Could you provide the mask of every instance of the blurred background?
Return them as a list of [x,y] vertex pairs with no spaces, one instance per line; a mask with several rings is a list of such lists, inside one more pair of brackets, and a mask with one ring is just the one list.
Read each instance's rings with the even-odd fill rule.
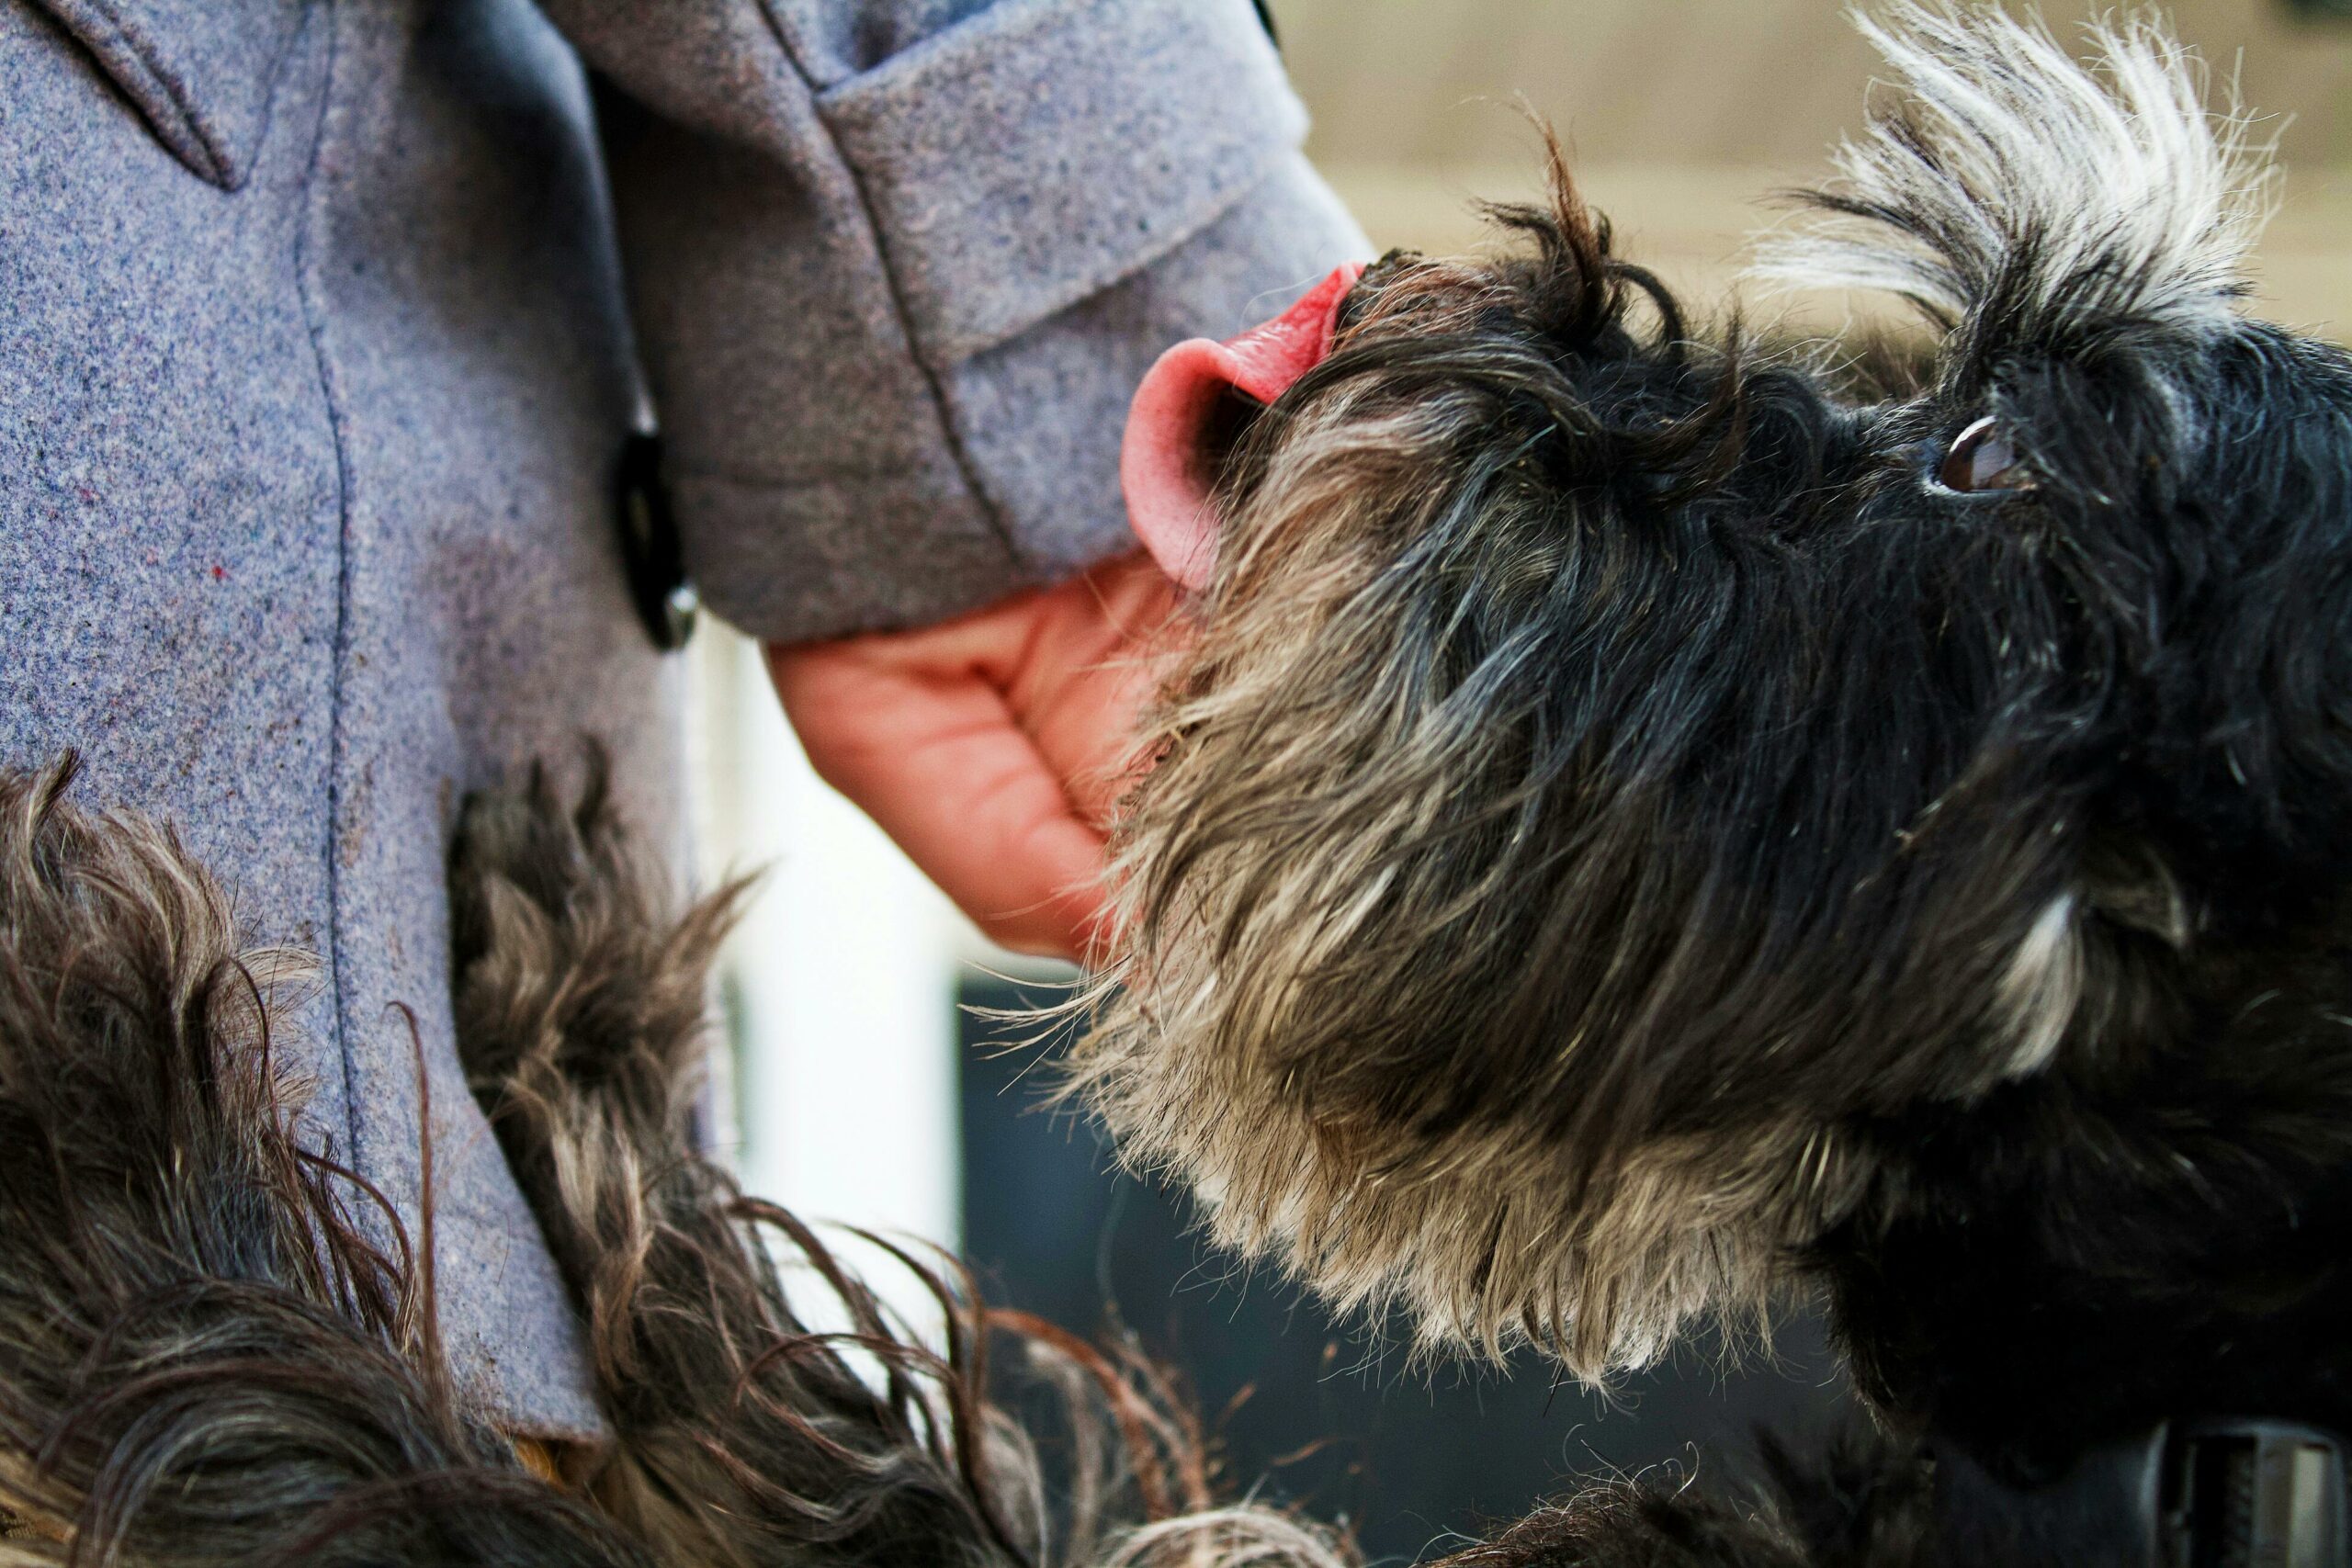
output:
[[[1623,250],[1702,299],[1731,288],[1745,240],[1777,215],[1758,198],[1823,177],[1827,147],[1855,128],[1878,61],[1834,0],[1272,0],[1294,80],[1317,118],[1311,151],[1377,243],[1448,253],[1479,243],[1472,200],[1538,194],[1533,139],[1517,107],[1522,101],[1561,131],[1586,195],[1616,222]],[[2301,326],[2352,318],[2352,0],[2173,0],[2154,6],[2211,67],[2218,103],[2233,80],[2287,166],[2283,205],[2259,259],[2265,312]],[[2090,16],[2121,7],[2083,0],[2045,0],[2038,8],[2063,37]]]
[[[1838,1394],[1815,1328],[1799,1314],[1771,1362],[1734,1371],[1708,1346],[1603,1399],[1553,1383],[1546,1369],[1412,1371],[1361,1325],[1336,1325],[1274,1279],[1244,1279],[1186,1236],[1182,1201],[1114,1174],[1091,1128],[1041,1110],[1037,1058],[976,1010],[1049,998],[1061,975],[989,950],[869,824],[809,775],[780,718],[753,649],[708,622],[694,648],[707,870],[768,866],[765,890],[733,947],[725,979],[739,1165],[748,1186],[816,1217],[921,1236],[966,1251],[997,1298],[1091,1332],[1131,1332],[1188,1378],[1223,1442],[1228,1477],[1351,1523],[1374,1557],[1405,1563],[1526,1506],[1566,1478],[1688,1461],[1696,1448],[1739,1450],[1756,1424],[1818,1421]],[[1378,245],[1454,252],[1483,243],[1473,200],[1536,195],[1539,167],[1522,102],[1560,129],[1588,195],[1615,220],[1622,249],[1700,301],[1729,299],[1745,241],[1775,216],[1758,197],[1820,177],[1828,143],[1857,124],[1875,61],[1830,0],[1272,0],[1292,75],[1317,122],[1310,150]],[[2176,0],[2176,25],[2278,135],[2288,178],[2259,262],[2263,313],[2342,337],[2352,315],[2352,0]],[[2044,12],[2063,28],[2088,11],[2051,4]],[[1809,317],[1849,302],[1798,303]]]

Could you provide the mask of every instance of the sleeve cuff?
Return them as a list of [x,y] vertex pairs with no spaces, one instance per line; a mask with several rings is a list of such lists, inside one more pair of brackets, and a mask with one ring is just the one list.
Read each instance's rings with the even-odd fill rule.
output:
[[918,465],[903,475],[808,477],[780,482],[689,472],[673,477],[671,488],[679,512],[696,520],[685,535],[687,571],[708,610],[762,640],[789,643],[933,624],[1007,595],[1035,580],[1007,551],[1001,535],[956,475]]
[[1166,255],[1232,208],[1303,141],[1307,118],[1249,0],[1003,0],[985,12],[824,93],[818,108],[861,186],[919,358],[937,368],[1000,344]]

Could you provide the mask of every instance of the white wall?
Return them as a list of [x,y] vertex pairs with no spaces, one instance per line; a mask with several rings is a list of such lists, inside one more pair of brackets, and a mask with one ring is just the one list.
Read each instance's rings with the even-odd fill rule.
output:
[[707,886],[732,870],[765,867],[765,876],[723,963],[731,1031],[737,1168],[748,1191],[782,1202],[804,1217],[908,1235],[952,1247],[958,1242],[960,1201],[953,987],[966,928],[949,905],[860,813],[815,777],[785,724],[753,644],[706,617],[694,644],[701,862]]

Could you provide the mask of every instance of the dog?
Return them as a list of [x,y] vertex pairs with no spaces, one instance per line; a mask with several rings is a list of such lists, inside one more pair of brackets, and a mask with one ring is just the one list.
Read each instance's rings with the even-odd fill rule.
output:
[[[1216,1239],[1435,1348],[1542,1346],[1588,1381],[1651,1363],[1701,1318],[1762,1332],[1777,1303],[1816,1294],[1878,1425],[1836,1507],[1783,1506],[1756,1561],[2157,1561],[2139,1534],[2209,1541],[2230,1492],[2296,1504],[2343,1562],[2342,1438],[2352,1414],[2352,359],[2331,344],[2247,316],[2247,263],[2273,185],[2246,115],[2208,113],[2199,65],[2152,18],[2094,27],[2086,64],[2037,22],[1909,4],[1865,24],[1897,84],[1764,260],[1775,275],[1899,295],[1922,330],[1858,349],[1704,333],[1659,278],[1619,256],[1554,150],[1554,201],[1498,209],[1509,253],[1470,263],[1392,255],[1238,341],[1172,349],[1136,395],[1123,468],[1136,533],[1193,600],[1193,625],[1114,841],[1119,931],[1070,1079],[1138,1166],[1190,1183]],[[1528,1535],[1513,1562],[1589,1562],[1590,1509]]]

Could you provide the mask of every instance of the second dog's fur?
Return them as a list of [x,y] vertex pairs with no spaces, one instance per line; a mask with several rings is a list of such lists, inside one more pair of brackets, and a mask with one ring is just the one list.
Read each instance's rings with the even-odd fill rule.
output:
[[[226,896],[164,828],[74,806],[71,766],[0,779],[0,1563],[253,1568],[267,1563],[748,1568],[769,1564],[1259,1564],[1329,1568],[1341,1560],[1331,1538],[1272,1511],[1213,1508],[1207,1461],[1184,1407],[1150,1376],[1048,1326],[991,1317],[954,1287],[952,1272],[907,1258],[945,1311],[944,1346],[910,1333],[789,1213],[741,1197],[690,1138],[708,964],[733,896],[671,918],[594,784],[569,811],[544,783],[469,809],[452,874],[459,1033],[472,1075],[582,1314],[612,1442],[571,1457],[562,1485],[538,1475],[450,1371],[435,1335],[429,1205],[417,1236],[308,1133],[275,1035],[305,962],[242,947]],[[1016,1425],[992,1397],[991,1348],[1023,1372],[1033,1427]],[[812,1331],[794,1300],[822,1299],[846,1327]]]

